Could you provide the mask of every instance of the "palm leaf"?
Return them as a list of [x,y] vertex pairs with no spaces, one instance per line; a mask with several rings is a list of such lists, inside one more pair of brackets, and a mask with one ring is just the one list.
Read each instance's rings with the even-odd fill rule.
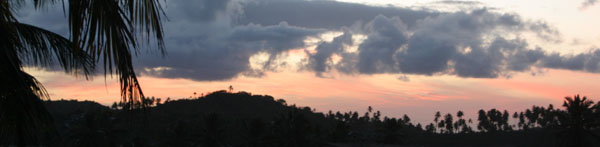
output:
[[141,36],[148,40],[152,38],[152,34],[154,34],[160,51],[164,54],[164,50],[163,33],[161,22],[161,11],[164,16],[164,11],[158,2],[154,0],[124,0],[120,2],[128,13],[129,17],[132,21],[132,26],[137,26],[138,30],[142,31],[142,33],[146,35]]
[[[10,1],[0,1],[0,21],[3,22],[12,22],[16,21],[15,17],[12,14],[12,9]],[[4,25],[9,25],[7,24],[0,24],[4,27],[7,27]]]
[[81,73],[87,76],[93,68],[93,60],[82,50],[73,46],[69,40],[57,34],[30,25],[19,23],[12,14],[15,5],[21,4],[18,1],[0,1],[0,44],[0,81],[3,81],[0,85],[0,145],[17,145],[19,146],[48,144],[49,137],[56,136],[56,130],[52,119],[41,100],[50,98],[42,84],[33,77],[22,70],[23,62],[28,62],[34,65],[40,65],[45,66],[52,65],[55,58],[65,70],[72,73],[77,74]]
[[94,62],[83,50],[73,45],[71,41],[57,34],[31,25],[19,23],[13,23],[12,25],[16,31],[22,45],[18,50],[21,61],[27,62],[35,66],[51,66],[56,59],[65,71],[76,75],[81,74],[85,75],[86,77],[94,71]]
[[[4,83],[0,88],[0,145],[17,145],[21,146],[30,145],[36,145],[49,144],[51,137],[56,136],[57,134],[52,117],[48,112],[40,98],[48,98],[48,94],[40,83],[35,78],[20,70],[16,71],[12,71],[10,67],[9,69],[4,69],[0,72],[1,76],[0,78]],[[5,66],[4,62],[2,62],[1,66]]]
[[115,74],[119,77],[122,101],[130,103],[133,107],[134,103],[141,103],[144,96],[136,76],[132,63],[132,52],[137,53],[139,48],[137,35],[135,30],[142,30],[144,35],[140,35],[149,40],[153,34],[158,42],[159,50],[164,53],[163,38],[159,12],[162,12],[159,3],[153,0],[92,0],[86,1],[69,1],[69,24],[72,40],[75,45],[84,49],[97,61],[103,60],[105,75],[110,75]]
[[40,135],[55,131],[52,119],[42,103],[40,98],[47,98],[48,96],[45,90],[36,79],[22,71],[22,62],[19,58],[19,50],[24,47],[14,24],[16,21],[11,12],[11,8],[9,3],[5,1],[0,1],[0,33],[0,49],[0,81],[3,81],[0,85],[0,145],[17,145],[21,146],[28,145],[38,145],[43,142],[43,138],[50,135]]
[[[76,0],[68,1],[69,9],[67,13],[71,35],[70,41],[59,35],[34,26],[19,23],[11,13],[22,4],[25,0],[15,0],[11,1],[0,1],[0,49],[0,80],[5,83],[0,85],[0,145],[41,145],[45,137],[56,131],[51,117],[41,101],[48,98],[48,94],[37,80],[22,70],[23,63],[29,63],[36,66],[47,66],[52,65],[55,59],[68,73],[89,75],[93,71],[95,62],[103,60],[105,75],[116,74],[120,79],[122,101],[128,102],[133,106],[141,103],[144,97],[132,65],[132,52],[137,53],[139,48],[138,41],[140,37],[148,41],[154,37],[157,41],[159,50],[164,54],[164,48],[162,28],[160,22],[160,14],[162,10],[159,3],[155,0]],[[36,9],[55,2],[55,0],[33,0]]]

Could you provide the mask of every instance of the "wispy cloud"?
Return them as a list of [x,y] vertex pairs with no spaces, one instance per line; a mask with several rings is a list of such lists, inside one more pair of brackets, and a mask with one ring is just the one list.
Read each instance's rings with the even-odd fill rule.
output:
[[596,4],[597,0],[584,0],[584,1],[581,6],[581,8],[586,8],[595,4]]

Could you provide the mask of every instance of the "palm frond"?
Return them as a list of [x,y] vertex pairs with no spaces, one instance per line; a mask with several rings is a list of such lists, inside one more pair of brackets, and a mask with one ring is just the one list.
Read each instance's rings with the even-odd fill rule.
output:
[[21,146],[30,145],[38,145],[47,144],[50,142],[50,138],[57,135],[57,134],[52,117],[46,109],[40,98],[48,99],[48,94],[40,83],[32,76],[20,70],[16,71],[11,71],[11,69],[3,69],[0,73],[0,78],[4,83],[0,88],[0,145],[17,145]]
[[48,94],[40,82],[33,77],[22,70],[24,61],[39,64],[49,65],[55,57],[67,71],[83,71],[86,75],[90,69],[93,69],[92,60],[80,49],[73,49],[73,46],[68,39],[54,33],[29,25],[19,23],[14,17],[12,12],[16,5],[20,1],[0,1],[0,35],[0,81],[3,81],[0,85],[0,146],[5,146],[48,145],[49,137],[56,136],[56,131],[52,118],[46,109],[42,101],[49,98]]
[[38,9],[42,9],[52,4],[56,4],[55,3],[60,0],[2,0],[5,1],[9,5],[12,11],[16,11],[31,2],[33,2],[33,4],[34,8]]
[[[132,23],[131,26],[136,26],[137,30],[142,31],[143,37],[147,40],[151,39],[153,34],[155,35],[158,45],[159,50],[164,54],[163,30],[161,26],[161,15],[164,15],[164,12],[158,1],[154,0],[124,0],[120,3],[125,9],[128,13],[128,15]],[[137,31],[135,29],[132,31]]]
[[[0,21],[3,22],[12,22],[16,21],[16,20],[12,13],[12,4],[8,1],[0,1]],[[7,24],[0,24],[1,25],[9,25]]]
[[0,35],[0,49],[2,49],[0,52],[0,59],[3,60],[0,64],[2,67],[0,71],[2,75],[9,73],[9,71],[18,71],[21,67],[21,63],[18,58],[16,49],[21,47],[21,43],[20,43],[16,32],[11,24],[17,21],[12,14],[10,4],[6,1],[0,1],[0,32],[2,32]]
[[0,85],[0,146],[5,145],[17,145],[21,146],[30,145],[39,145],[44,142],[44,136],[56,136],[51,132],[55,132],[53,121],[48,112],[42,103],[40,98],[44,99],[48,99],[48,94],[39,81],[30,75],[22,71],[22,63],[19,57],[19,49],[23,47],[14,26],[8,25],[12,23],[0,20],[0,31],[3,32],[0,36],[0,48],[3,48],[0,52],[0,81],[3,81]]
[[135,30],[138,29],[144,30],[147,38],[149,39],[151,34],[155,35],[160,50],[164,53],[162,29],[160,25],[160,12],[162,11],[158,2],[154,0],[126,0],[122,1],[118,0],[90,0],[86,1],[69,1],[69,9],[68,13],[71,35],[74,45],[81,47],[97,61],[103,60],[105,75],[109,75],[115,74],[119,77],[121,88],[121,94],[122,100],[131,104],[135,102],[141,102],[144,96],[136,76],[132,63],[132,52],[137,53],[139,48]]
[[94,63],[91,57],[80,48],[72,45],[71,41],[57,34],[31,25],[20,23],[12,23],[17,33],[17,36],[22,44],[22,47],[18,50],[21,61],[27,62],[35,66],[49,66],[53,64],[54,59],[56,59],[65,71],[76,75],[81,74],[85,75],[86,77],[92,73],[94,69]]

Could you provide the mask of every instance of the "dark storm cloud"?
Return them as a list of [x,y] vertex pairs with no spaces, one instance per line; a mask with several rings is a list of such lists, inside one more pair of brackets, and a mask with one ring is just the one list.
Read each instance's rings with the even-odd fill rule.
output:
[[390,18],[381,15],[376,17],[368,24],[366,29],[371,33],[366,40],[359,45],[358,61],[357,66],[359,72],[367,74],[387,72],[398,72],[397,66],[397,62],[394,56],[399,48],[407,42],[407,27],[398,17]]
[[[436,1],[428,3],[424,3],[424,7],[432,9],[438,9],[448,11],[452,11],[471,10],[481,8],[483,7],[487,7],[485,3],[477,1],[472,1],[452,0],[443,0],[441,1]],[[488,7],[488,9],[494,9],[489,7]]]
[[[392,21],[400,21],[400,18],[410,20],[408,24],[414,24],[416,20],[438,14],[422,10],[411,10],[406,8],[378,7],[331,1],[312,1],[290,0],[275,1],[266,0],[262,1],[230,1],[226,4],[220,3],[216,4],[205,1],[194,2],[200,4],[190,4],[177,1],[167,1],[167,13],[170,20],[166,25],[168,56],[163,60],[157,57],[140,56],[136,66],[143,73],[155,76],[173,78],[186,78],[196,80],[221,80],[234,78],[242,74],[248,75],[259,75],[266,70],[274,70],[279,65],[273,64],[277,57],[289,49],[306,47],[304,40],[308,37],[314,37],[325,31],[323,28],[337,30],[345,26],[350,26],[361,21],[368,21],[379,15],[399,17]],[[331,55],[338,53],[342,56],[347,56],[347,53],[342,53],[343,44],[352,44],[352,35],[348,32],[345,36],[336,38],[333,42],[322,42],[317,49],[318,53],[310,55],[308,67],[319,75],[332,69],[330,65]],[[269,53],[269,58],[260,69],[250,69],[249,57],[258,53]],[[217,5],[216,9],[198,10],[202,8],[194,5]],[[194,15],[203,11],[206,15]],[[374,24],[383,26],[376,21]],[[370,57],[364,55],[365,60]],[[372,29],[380,29],[378,26]]]
[[232,0],[173,0],[169,0],[165,5],[166,9],[173,10],[177,11],[169,11],[168,16],[173,16],[189,18],[194,18],[188,21],[213,21],[220,14],[227,13],[227,8]]
[[367,22],[379,15],[390,17],[398,17],[404,21],[411,28],[417,20],[430,16],[438,15],[440,13],[430,10],[414,10],[409,8],[389,7],[371,6],[360,4],[340,2],[325,0],[315,0],[311,1],[301,0],[256,0],[248,3],[243,7],[244,15],[239,18],[238,23],[242,24],[253,23],[268,25],[277,24],[282,21],[288,22],[291,25],[313,28],[340,29],[343,26],[349,26],[359,21]]
[[[526,42],[518,39],[508,40],[495,33],[496,31],[518,33],[522,31],[538,32],[539,37],[555,31],[543,23],[526,21],[513,14],[497,14],[484,9],[468,12],[457,12],[426,18],[417,22],[415,27],[408,29],[402,20],[396,17],[392,18],[381,16],[376,17],[366,25],[367,39],[359,45],[357,56],[347,55],[343,57],[355,59],[342,60],[342,71],[357,72],[363,74],[392,73],[403,73],[429,75],[438,74],[453,74],[463,77],[470,77],[491,78],[512,70],[521,71],[529,68],[540,57],[512,57],[528,51]],[[491,43],[486,43],[488,37],[496,37]],[[348,65],[354,64],[354,69],[348,70]]]
[[523,20],[516,14],[502,14],[491,12],[485,9],[468,12],[460,12],[444,14],[426,18],[417,22],[415,27],[407,30],[403,22],[397,18],[390,18],[383,16],[375,17],[367,26],[367,39],[359,45],[358,52],[353,54],[346,54],[337,67],[342,71],[348,73],[373,74],[381,73],[416,74],[424,75],[447,74],[456,75],[461,77],[492,78],[503,76],[509,77],[511,72],[521,72],[530,70],[533,66],[589,71],[594,71],[597,67],[598,60],[593,53],[587,53],[572,57],[557,54],[551,55],[540,49],[529,49],[527,41],[519,38],[510,39],[503,37],[509,34],[520,34],[524,32],[535,33],[540,39],[555,42],[559,39],[559,33],[544,22]]
[[557,53],[553,53],[548,55],[541,60],[543,66],[548,68],[563,69],[589,72],[596,73],[600,72],[600,49],[596,49],[585,53],[581,53],[576,55],[567,56],[561,55]]
[[333,61],[332,60],[332,56],[335,54],[339,54],[344,52],[344,45],[350,45],[353,43],[352,36],[351,32],[344,32],[344,34],[334,38],[332,42],[321,42],[316,48],[316,53],[306,53],[309,54],[307,67],[317,73],[315,75],[322,77],[321,73],[330,71],[332,69],[331,65]]
[[[243,2],[237,1],[222,1],[204,0],[202,1],[195,1],[191,4],[186,1],[168,1],[167,14],[171,20],[164,25],[167,38],[168,55],[166,59],[161,59],[151,56],[141,56],[136,65],[137,69],[147,75],[170,78],[183,78],[201,81],[224,80],[234,78],[240,75],[261,76],[266,70],[276,70],[279,65],[275,62],[281,54],[289,50],[306,47],[304,40],[310,37],[315,37],[326,30],[314,29],[290,25],[284,21],[280,21],[274,24],[246,23],[231,23],[237,18],[243,16]],[[270,57],[257,69],[251,67],[250,58],[259,53],[266,53]]]
[[[516,14],[504,14],[482,9],[442,13],[429,10],[391,7],[381,7],[331,1],[271,0],[238,1],[234,0],[206,0],[194,1],[170,0],[165,3],[168,22],[164,23],[167,54],[165,58],[156,53],[146,54],[142,49],[142,54],[133,60],[136,70],[146,75],[169,78],[182,78],[200,81],[227,80],[241,75],[260,76],[266,71],[276,71],[280,65],[278,59],[291,49],[301,49],[310,46],[304,42],[308,38],[318,38],[323,33],[330,31],[344,31],[342,35],[334,38],[331,42],[321,41],[314,52],[307,52],[305,69],[312,71],[318,76],[334,70],[347,74],[374,74],[387,73],[404,75],[398,79],[409,80],[404,74],[431,75],[447,74],[461,77],[492,78],[504,76],[508,77],[511,73],[529,71],[533,68],[552,68],[599,73],[600,51],[595,50],[575,55],[567,55],[547,52],[540,48],[530,49],[526,39],[515,37],[525,33],[535,34],[539,39],[555,43],[560,41],[560,35],[552,26],[540,21],[525,20]],[[61,8],[58,4],[46,13],[29,8],[20,14],[20,20],[42,27],[66,36],[69,30]],[[250,58],[260,53],[268,54],[268,60],[257,67],[251,66]],[[366,35],[365,41],[357,42],[352,38]],[[333,55],[341,56],[341,60],[334,64]],[[357,45],[357,51],[349,51],[349,45]]]
[[34,25],[48,30],[63,36],[68,36],[69,32],[68,23],[67,19],[64,14],[62,5],[55,4],[45,7],[38,9],[34,8],[33,4],[31,2],[27,3],[26,1],[16,12],[16,16],[21,23],[34,24]]
[[[189,39],[176,37],[179,43],[175,44],[168,44],[169,52],[168,57],[163,60],[159,60],[155,57],[141,56],[137,68],[144,73],[156,76],[170,78],[184,78],[201,81],[222,80],[230,79],[242,74],[260,75],[262,71],[256,71],[251,69],[249,60],[251,56],[261,52],[277,55],[290,49],[305,47],[304,41],[307,37],[319,34],[322,30],[308,29],[291,26],[285,23],[280,24],[271,26],[249,25],[235,27],[222,34],[211,34],[212,37],[199,37],[200,39]],[[273,57],[262,66],[266,69],[272,66],[270,61],[276,59]]]
[[503,38],[496,38],[487,48],[479,46],[470,46],[471,50],[469,53],[457,54],[454,58],[454,71],[458,76],[465,77],[488,78],[493,78],[501,75],[508,76],[506,72],[517,71],[525,71],[530,69],[533,64],[539,60],[539,57],[535,56],[536,50],[531,50],[527,49],[527,44],[522,40],[515,39],[511,40],[507,40]]
[[[208,80],[224,80],[233,78],[242,74],[256,76],[260,76],[264,70],[278,67],[271,62],[278,56],[289,49],[305,47],[304,40],[308,37],[317,35],[325,30],[313,29],[291,26],[284,22],[271,25],[248,24],[238,25],[231,24],[231,20],[242,12],[239,1],[223,0],[206,0],[194,1],[170,0],[163,4],[168,20],[163,24],[165,31],[165,40],[167,47],[167,54],[165,58],[154,50],[142,49],[141,55],[134,59],[134,66],[138,72],[148,75],[169,78],[183,78],[201,81]],[[68,32],[68,25],[61,6],[57,5],[51,7],[47,10],[36,10],[27,4],[18,15],[22,22],[33,24],[67,36]],[[262,52],[272,54],[271,58],[263,65],[263,69],[250,69],[249,57]],[[61,67],[55,66],[45,68],[52,71],[60,71]],[[102,65],[98,65],[97,74],[103,73]]]
[[[465,12],[459,12],[421,21],[419,26],[409,40],[407,49],[397,55],[400,65],[400,70],[405,73],[421,74],[430,75],[442,72],[446,72],[451,68],[458,76],[467,77],[497,77],[499,69],[504,58],[501,50],[512,44],[494,41],[490,46],[484,46],[484,39],[494,31],[503,29],[511,31],[519,31],[525,29],[528,24],[519,19],[517,16],[508,14],[496,14],[483,9],[467,13]],[[502,37],[497,37],[498,39],[502,40]],[[466,50],[462,54],[461,50]],[[535,31],[544,31],[542,30],[532,30]],[[453,68],[451,63],[454,63]]]

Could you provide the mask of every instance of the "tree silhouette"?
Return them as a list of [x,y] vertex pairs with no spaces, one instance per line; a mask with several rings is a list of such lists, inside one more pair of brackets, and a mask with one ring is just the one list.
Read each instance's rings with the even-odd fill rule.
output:
[[426,124],[425,131],[432,134],[435,133],[436,129],[435,125],[432,123],[431,123],[427,125]]
[[458,111],[456,117],[457,115],[458,119],[454,124],[454,128],[461,133],[468,133],[472,132],[472,131],[471,127],[467,125],[467,121],[463,118],[464,114],[462,111]]
[[[442,129],[443,127],[443,123],[440,123],[439,121],[439,117],[440,119],[441,115],[439,111],[438,110],[435,114],[434,121],[436,123],[434,124],[438,126],[436,127]],[[437,132],[437,130],[433,130],[436,132]],[[435,127],[436,126],[432,127],[435,128]],[[441,130],[440,131],[441,133]]]
[[490,125],[490,131],[500,131],[502,128],[502,113],[499,111],[495,109],[489,109],[491,110],[487,111],[487,115]]
[[[124,115],[130,111],[119,111],[99,104],[91,105],[82,105],[90,102],[62,101],[45,101],[53,116],[57,121],[59,132],[63,138],[58,146],[395,146],[399,145],[410,146],[550,146],[554,145],[565,146],[598,146],[600,142],[593,142],[594,135],[585,133],[599,131],[597,124],[600,107],[598,104],[585,106],[584,121],[583,133],[580,138],[572,137],[570,129],[576,113],[570,113],[565,109],[557,109],[552,106],[544,107],[532,106],[529,110],[529,116],[525,117],[526,112],[510,113],[504,110],[491,109],[487,111],[479,110],[480,119],[488,124],[479,122],[480,132],[473,132],[465,123],[465,114],[461,111],[456,112],[454,116],[446,114],[440,116],[438,122],[445,126],[436,133],[434,119],[423,130],[420,124],[415,125],[406,114],[399,118],[384,117],[380,121],[380,112],[373,109],[365,115],[360,115],[355,110],[343,113],[330,111],[326,113],[315,112],[308,107],[298,107],[294,105],[286,105],[273,97],[240,93],[230,93],[226,91],[218,91],[200,99],[176,99],[162,105],[150,107],[150,115],[132,117],[147,117],[147,127],[131,127],[132,122],[126,121],[133,115]],[[525,130],[512,126],[508,130],[505,124],[508,114],[512,114],[518,118],[522,116],[525,123],[531,123],[532,128]],[[566,105],[574,109],[578,100],[574,99]],[[122,105],[128,107],[127,103],[119,102],[118,107]],[[73,105],[56,105],[66,102]],[[552,128],[553,122],[560,125]],[[466,123],[473,123],[469,118]],[[562,137],[556,139],[551,137]]]
[[[403,115],[402,122],[402,124],[408,126],[412,126],[412,123],[410,122],[411,120],[408,115],[404,114],[406,115]],[[378,111],[377,111],[378,113],[380,112]]]
[[[27,64],[37,66],[49,66],[53,64],[53,58],[58,59],[60,65],[67,73],[87,75],[92,68],[91,60],[80,48],[73,48],[72,43],[67,39],[57,34],[51,32],[31,25],[20,23],[13,15],[13,10],[17,9],[18,1],[0,1],[0,35],[0,72],[0,103],[0,135],[0,144],[5,145],[16,145],[20,146],[31,145],[40,145],[43,141],[43,134],[49,133],[53,127],[52,120],[46,109],[42,104],[42,99],[48,99],[49,97],[43,86],[34,77],[23,71],[23,66]],[[36,2],[36,6],[41,5],[41,2]]]
[[479,122],[477,126],[478,130],[482,132],[487,132],[492,130],[491,128],[490,121],[489,121],[485,111],[482,109],[478,111],[478,120]]
[[485,132],[508,131],[512,131],[512,127],[508,122],[510,116],[508,112],[509,111],[506,111],[502,112],[496,109],[490,109],[489,111],[479,110],[478,115],[478,120],[479,122],[477,127],[480,131]]
[[[141,38],[155,38],[159,49],[164,52],[163,38],[160,13],[162,10],[160,4],[154,0],[72,0],[67,2],[65,8],[70,30],[70,39],[35,26],[20,23],[13,14],[24,2],[20,0],[13,0],[9,1],[0,1],[0,46],[0,79],[3,83],[0,87],[0,120],[4,120],[0,124],[0,144],[24,146],[29,145],[39,145],[42,141],[41,134],[53,127],[52,120],[39,99],[48,99],[48,95],[42,85],[33,77],[23,71],[23,65],[31,65],[45,67],[51,67],[56,60],[66,73],[88,76],[92,73],[96,62],[103,61],[105,74],[116,74],[119,78],[121,90],[121,100],[133,105],[135,101],[140,104],[144,96],[132,66],[131,51],[137,52],[141,46],[138,41]],[[56,0],[34,0],[33,4],[37,9],[54,3]],[[138,30],[146,35],[137,35]]]
[[541,127],[544,128],[557,128],[560,124],[560,119],[562,111],[558,110],[559,109],[554,109],[554,105],[550,104],[547,109],[543,110],[542,116],[540,122]]
[[383,120],[383,143],[390,144],[396,144],[400,142],[400,137],[402,136],[399,132],[402,126],[400,120],[397,120],[394,118],[391,119],[387,118]]
[[454,133],[455,128],[453,124],[454,124],[453,121],[453,116],[449,113],[447,114],[446,114],[444,118],[444,122],[446,130],[446,133],[450,134]]
[[505,131],[512,131],[512,127],[508,122],[510,116],[507,110],[504,110],[504,111],[501,118],[501,122],[499,122],[499,126],[501,126],[502,130]]
[[593,116],[593,111],[592,107],[594,102],[589,100],[584,96],[582,99],[579,95],[575,95],[572,99],[571,97],[566,97],[563,103],[563,107],[565,107],[567,112],[566,117],[566,122],[562,127],[564,130],[559,134],[560,138],[559,145],[564,146],[578,147],[581,146],[588,146],[587,142],[586,137],[590,136],[600,140],[599,136],[590,131],[591,128],[597,127],[598,124],[594,123],[598,118]]
[[161,100],[161,98],[157,98],[156,101],[156,106],[160,105],[161,103],[162,98]]

